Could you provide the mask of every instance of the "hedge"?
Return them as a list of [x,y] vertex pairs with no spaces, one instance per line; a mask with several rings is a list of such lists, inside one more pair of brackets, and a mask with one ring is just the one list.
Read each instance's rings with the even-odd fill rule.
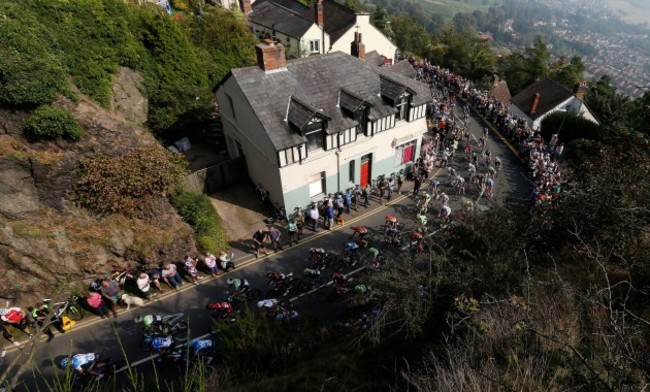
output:
[[228,236],[222,224],[222,221],[216,210],[207,196],[203,194],[179,190],[171,196],[171,201],[176,210],[193,229],[200,248],[205,251],[216,253],[229,248],[229,241]]

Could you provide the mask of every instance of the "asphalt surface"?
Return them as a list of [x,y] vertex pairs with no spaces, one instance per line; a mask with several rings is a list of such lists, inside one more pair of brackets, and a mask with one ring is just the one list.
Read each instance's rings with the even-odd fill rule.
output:
[[[267,272],[276,270],[302,277],[302,270],[310,264],[308,260],[308,248],[320,247],[339,253],[352,232],[351,227],[361,225],[373,229],[383,224],[387,214],[394,215],[408,227],[414,225],[415,205],[410,195],[413,183],[407,182],[403,188],[404,195],[395,194],[390,203],[380,206],[375,199],[368,209],[361,207],[353,216],[344,214],[345,224],[331,231],[322,229],[316,234],[305,228],[305,236],[298,244],[274,253],[270,251],[270,256],[257,259],[250,253],[235,248],[236,270],[217,278],[204,278],[197,287],[187,282],[180,292],[165,295],[141,308],[133,308],[128,312],[122,311],[117,319],[101,320],[93,316],[87,316],[71,331],[55,337],[51,342],[39,344],[35,355],[32,368],[37,367],[41,374],[35,375],[30,370],[22,376],[23,386],[19,389],[30,390],[44,386],[43,377],[50,379],[61,372],[52,365],[52,360],[71,353],[98,352],[113,359],[123,359],[122,347],[131,364],[135,364],[137,370],[146,373],[151,371],[150,355],[137,347],[142,334],[141,328],[132,321],[137,315],[183,313],[189,322],[190,334],[193,338],[209,335],[211,323],[210,312],[204,309],[210,300],[225,299],[226,277],[239,277],[249,279],[253,288],[261,288],[263,295],[268,291],[265,276]],[[495,180],[495,196],[493,200],[485,200],[474,186],[468,184],[469,189],[466,195],[483,208],[488,208],[493,202],[525,200],[530,191],[531,186],[524,173],[525,169],[510,147],[502,142],[494,132],[490,132],[487,148],[492,152],[493,157],[499,155],[503,162],[501,170]],[[298,310],[322,319],[335,318],[341,310],[340,304],[324,301],[330,287],[325,288],[297,298],[289,294]],[[455,195],[446,185],[448,181],[446,168],[437,168],[435,178],[441,181],[443,189],[450,195],[450,204],[453,210],[460,210],[462,197]],[[479,118],[473,116],[468,126],[474,138],[474,151],[484,125]],[[467,159],[460,151],[460,157],[450,164],[467,177],[466,167]],[[18,352],[12,349],[0,366],[0,373],[10,363]]]

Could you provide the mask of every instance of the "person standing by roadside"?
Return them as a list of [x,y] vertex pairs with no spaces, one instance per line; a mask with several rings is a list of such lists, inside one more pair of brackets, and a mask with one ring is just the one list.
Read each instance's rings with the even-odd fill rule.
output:
[[422,176],[418,174],[414,174],[414,187],[412,195],[415,196],[417,196],[421,186],[422,182]]
[[312,203],[308,212],[309,216],[312,226],[312,230],[315,232],[319,231],[318,230],[318,224],[319,218],[320,216],[316,205]]
[[366,185],[363,189],[362,193],[363,197],[363,204],[364,208],[367,208],[369,204],[370,206],[369,200],[371,191],[370,184],[366,184]]
[[401,189],[405,180],[404,170],[400,170],[400,171],[397,178],[397,193],[401,195]]
[[391,175],[388,180],[387,185],[387,201],[390,201],[392,197],[393,190],[395,186],[395,176],[393,175]]
[[281,234],[280,230],[276,227],[275,226],[271,226],[268,230],[268,237],[272,246],[276,252],[283,249],[280,243]]
[[112,280],[104,279],[101,282],[101,294],[112,313],[114,318],[118,318],[116,307],[121,299],[121,293],[118,283]]
[[298,244],[298,233],[297,224],[296,226],[295,220],[289,220],[287,225],[287,229],[289,238],[289,244],[290,248],[292,246],[294,242]]
[[324,225],[326,229],[331,230],[333,226],[334,218],[334,211],[332,206],[330,205],[329,205],[325,207],[324,215],[325,221]]
[[352,198],[352,194],[350,190],[348,190],[350,189],[346,190],[344,197],[344,202],[346,210],[346,213],[349,214],[351,213]]
[[263,252],[265,256],[268,256],[268,253],[264,244],[267,238],[267,233],[261,228],[260,228],[254,233],[253,238],[256,254],[256,258],[259,258],[260,252]]

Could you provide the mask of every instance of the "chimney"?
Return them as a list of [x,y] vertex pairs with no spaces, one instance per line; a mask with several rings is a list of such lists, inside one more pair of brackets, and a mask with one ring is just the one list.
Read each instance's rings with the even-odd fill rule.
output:
[[315,10],[315,23],[321,28],[323,28],[324,24],[323,7],[322,0],[318,0],[316,1]]
[[579,99],[584,101],[586,93],[587,87],[587,83],[586,81],[582,81],[578,83],[575,84],[573,92],[575,97]]
[[241,11],[244,15],[248,15],[252,10],[251,0],[239,0],[240,4],[240,7]]
[[497,87],[500,81],[500,79],[498,75],[497,74],[493,74],[493,78],[492,83],[493,81],[493,87]]
[[362,41],[362,34],[358,32],[355,32],[355,35],[354,40],[351,44],[351,55],[360,59],[364,59],[365,57],[365,46]]
[[532,115],[536,113],[537,111],[538,106],[541,99],[541,97],[540,93],[536,92],[534,96],[530,107],[529,114]]
[[282,44],[278,44],[267,38],[263,43],[256,45],[256,50],[258,65],[261,68],[266,72],[274,70],[286,68],[287,64],[285,54],[285,49]]

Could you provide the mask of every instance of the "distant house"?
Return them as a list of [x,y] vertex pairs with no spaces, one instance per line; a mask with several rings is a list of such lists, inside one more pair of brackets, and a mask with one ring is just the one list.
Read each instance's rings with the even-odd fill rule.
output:
[[294,57],[303,57],[315,54],[322,54],[337,51],[350,53],[350,44],[355,38],[355,33],[362,35],[367,53],[375,52],[378,56],[383,57],[385,63],[391,64],[394,60],[396,52],[396,45],[378,29],[370,23],[370,15],[366,13],[357,13],[333,0],[316,0],[312,6],[308,7],[296,0],[258,0],[251,3],[250,0],[241,0],[242,10],[248,17],[253,32],[261,38],[271,37],[286,46],[287,53]]
[[283,45],[270,42],[257,45],[258,66],[234,69],[220,82],[215,91],[220,110],[229,153],[231,157],[245,157],[249,176],[254,183],[260,183],[270,192],[272,199],[285,205],[287,211],[292,212],[294,207],[303,206],[320,199],[326,194],[344,190],[356,184],[366,185],[379,176],[396,172],[410,164],[418,157],[422,136],[427,130],[425,118],[426,105],[430,98],[428,86],[342,52],[336,52],[286,61],[284,55],[285,49]]
[[584,85],[578,86],[574,92],[569,90],[547,77],[546,77],[529,86],[511,99],[510,112],[516,116],[526,119],[530,127],[535,130],[539,130],[543,119],[552,113],[558,111],[564,111],[584,118],[597,124],[599,123],[595,116],[586,105],[583,100],[584,98]]

